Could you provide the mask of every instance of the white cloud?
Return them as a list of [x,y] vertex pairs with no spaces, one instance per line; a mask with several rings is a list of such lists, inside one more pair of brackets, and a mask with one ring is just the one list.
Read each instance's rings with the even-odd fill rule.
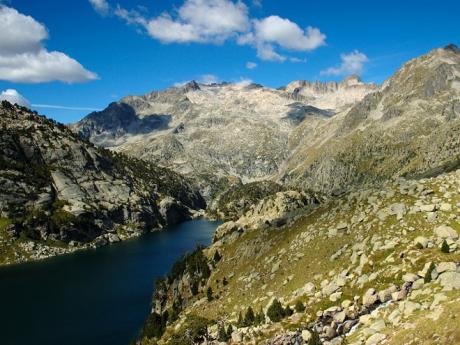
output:
[[42,51],[3,56],[0,52],[0,79],[16,82],[25,83],[36,83],[47,82],[55,80],[71,83],[78,82],[83,82],[98,78],[94,73],[87,70],[77,61],[62,53],[54,51],[52,53],[42,48]]
[[12,8],[0,5],[0,79],[14,82],[33,83],[44,82],[56,80],[72,83],[92,80],[97,78],[96,74],[85,69],[80,63],[63,53],[55,51],[51,52],[45,49],[42,41],[48,38],[48,33],[45,27],[30,16],[23,15],[16,10]]
[[257,63],[253,62],[247,62],[246,64],[246,68],[249,69],[254,69],[258,66]]
[[347,54],[341,54],[341,62],[340,66],[336,67],[331,67],[321,72],[322,75],[343,75],[356,74],[360,75],[362,73],[365,63],[369,61],[368,57],[364,54],[358,51],[357,49],[352,52]]
[[307,61],[307,59],[303,58],[305,59],[301,59],[296,57],[290,57],[289,60],[290,62],[295,63],[306,63]]
[[102,15],[106,15],[109,13],[110,7],[107,1],[105,0],[89,0],[90,3],[97,12]]
[[174,16],[168,13],[164,13],[157,17],[148,19],[136,11],[131,11],[118,7],[115,14],[126,21],[130,24],[137,24],[143,26],[151,37],[159,40],[164,43],[185,43],[189,42],[208,43],[221,43],[231,37],[248,30],[250,25],[248,15],[248,10],[246,5],[240,1],[235,2],[227,0],[186,0],[182,6],[178,9]]
[[283,62],[286,60],[286,57],[277,53],[274,49],[274,48],[271,44],[261,43],[257,43],[257,57],[258,57],[262,60],[268,61]]
[[[304,30],[295,23],[287,19],[274,15],[260,19],[250,18],[248,7],[240,0],[186,0],[179,8],[173,11],[165,12],[155,18],[148,18],[143,11],[127,10],[119,5],[114,9],[113,13],[131,25],[137,25],[144,29],[153,38],[163,43],[202,43],[221,44],[230,39],[234,40],[241,45],[249,45],[257,49],[257,56],[263,60],[282,62],[289,58],[276,51],[278,49],[284,49],[294,51],[311,51],[325,44],[326,37],[318,28],[308,27]],[[106,0],[89,0],[99,13],[101,8],[110,9],[111,7]],[[253,0],[252,5],[259,8],[263,2],[259,0]]]
[[198,83],[207,85],[217,83],[219,83],[220,80],[219,79],[217,76],[210,74],[204,74],[198,79]]
[[2,91],[0,94],[0,101],[6,100],[12,104],[16,104],[30,108],[30,104],[28,100],[20,94],[20,93],[13,89],[9,89]]
[[20,14],[15,9],[0,5],[0,54],[4,55],[25,53],[33,51],[38,51],[42,48],[41,41],[48,38],[48,33],[45,27],[36,21],[31,17]]
[[324,45],[326,36],[320,32],[318,28],[309,27],[304,31],[296,24],[287,19],[282,18],[278,16],[270,16],[260,20],[254,20],[255,35],[256,39],[263,42],[275,43],[284,48],[287,49],[299,51],[307,51],[315,49],[322,45]]

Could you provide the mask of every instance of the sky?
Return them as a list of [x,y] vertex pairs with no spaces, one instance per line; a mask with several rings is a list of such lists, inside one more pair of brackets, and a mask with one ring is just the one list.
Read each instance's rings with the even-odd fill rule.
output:
[[360,75],[364,81],[381,83],[395,72],[407,60],[451,43],[460,45],[460,26],[458,20],[460,0],[402,0],[323,1],[295,0],[66,0],[0,0],[0,99],[14,100],[63,123],[69,123],[77,121],[92,111],[101,109],[125,96],[143,94],[194,80],[204,83],[221,82],[254,82],[270,87],[280,87],[294,80],[341,80],[352,72]]

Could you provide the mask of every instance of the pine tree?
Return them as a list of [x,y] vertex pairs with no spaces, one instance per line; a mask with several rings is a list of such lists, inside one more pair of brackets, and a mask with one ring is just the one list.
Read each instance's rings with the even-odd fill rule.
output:
[[444,253],[450,253],[450,248],[445,239],[442,243],[441,250]]
[[211,287],[208,287],[207,292],[207,299],[208,301],[212,301],[213,299],[213,292]]
[[243,319],[241,311],[240,310],[238,318],[237,325],[238,328],[243,327]]
[[284,315],[287,316],[291,316],[293,314],[293,310],[291,309],[289,305],[287,305],[284,310]]
[[233,329],[232,325],[229,325],[227,329],[227,339],[231,339],[232,333],[233,333]]
[[221,260],[221,256],[219,252],[218,251],[217,249],[214,254],[213,261],[216,263],[220,261]]
[[246,312],[243,324],[244,324],[245,327],[248,327],[253,325],[255,321],[255,316],[253,310],[251,306],[249,306]]
[[273,323],[274,322],[278,322],[282,320],[285,316],[285,311],[282,306],[280,302],[276,299],[274,299],[274,300],[270,306],[267,311],[267,315]]
[[261,308],[258,314],[257,312],[257,314],[255,320],[255,324],[259,325],[263,323],[264,323],[265,319],[265,316]]
[[295,310],[297,313],[301,313],[305,311],[305,307],[301,301],[297,301],[297,302],[295,306]]
[[311,335],[312,335],[309,341],[308,340],[308,345],[321,345],[321,341],[318,332],[314,331],[316,330],[311,330]]
[[[222,322],[219,326],[218,331],[218,340],[221,342],[225,342],[229,340],[228,332],[225,329],[225,327],[223,323]],[[229,327],[231,327],[230,325]]]

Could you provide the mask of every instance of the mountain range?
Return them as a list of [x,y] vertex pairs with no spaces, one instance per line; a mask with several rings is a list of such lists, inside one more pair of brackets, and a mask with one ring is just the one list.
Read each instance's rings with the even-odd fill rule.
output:
[[182,256],[165,278],[157,281],[151,309],[137,343],[141,345],[166,344],[328,344],[454,344],[460,342],[456,319],[460,298],[460,196],[460,50],[452,44],[406,62],[382,85],[365,83],[353,74],[340,82],[294,81],[278,90],[251,83],[186,84],[138,96],[129,96],[66,127],[17,105],[2,102],[0,109],[0,264],[33,260],[115,242],[202,215],[225,221],[215,232],[213,245]]

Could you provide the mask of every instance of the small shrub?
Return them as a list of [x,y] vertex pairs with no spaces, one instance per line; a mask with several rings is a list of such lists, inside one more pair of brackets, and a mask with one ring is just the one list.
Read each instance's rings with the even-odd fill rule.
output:
[[208,302],[212,301],[213,299],[213,292],[211,287],[208,287],[207,292],[207,298]]
[[267,311],[267,315],[273,323],[274,322],[278,322],[282,320],[285,316],[285,311],[282,306],[280,302],[276,299],[275,299],[270,306]]
[[450,253],[450,248],[445,239],[442,243],[441,250],[444,253]]
[[243,321],[243,319],[241,311],[240,310],[237,322],[237,327],[239,328],[244,326]]
[[[228,333],[229,332],[225,330],[225,326],[222,324],[221,323],[218,327],[218,341],[222,342],[226,342],[230,339],[231,335],[231,333],[229,337]],[[229,328],[231,327],[230,325]]]
[[293,310],[291,309],[289,305],[287,305],[284,310],[284,313],[286,317],[291,316],[293,314]]
[[435,269],[435,265],[432,261],[431,263],[424,278],[424,282],[427,283],[431,282],[432,278],[431,276],[434,269]]
[[264,314],[262,309],[260,309],[259,314],[258,312],[255,318],[255,324],[258,325],[263,324],[265,321],[265,314]]
[[252,326],[255,322],[255,316],[253,310],[251,306],[249,306],[246,312],[245,317],[243,323],[245,327],[247,327]]
[[213,259],[214,263],[216,263],[220,261],[222,257],[221,256],[218,250],[216,250],[214,254]]
[[297,302],[295,306],[295,310],[297,313],[301,313],[305,311],[305,307],[303,303],[301,301],[297,301]]
[[314,330],[309,331],[311,332],[312,336],[308,342],[308,345],[322,345],[321,342],[318,332],[317,332]]

